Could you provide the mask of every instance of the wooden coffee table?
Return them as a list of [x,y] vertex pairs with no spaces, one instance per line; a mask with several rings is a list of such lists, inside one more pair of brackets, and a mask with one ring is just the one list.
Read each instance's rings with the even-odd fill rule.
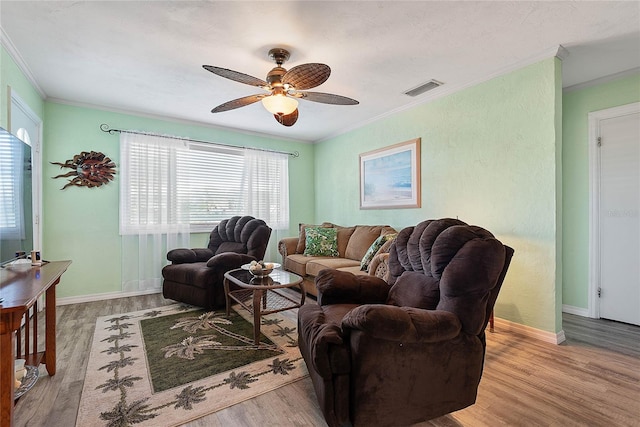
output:
[[[253,314],[254,320],[254,345],[260,345],[260,320],[261,316],[300,307],[305,303],[306,294],[302,282],[302,277],[296,274],[276,269],[268,276],[264,278],[254,277],[249,271],[242,269],[235,269],[224,274],[224,287],[226,302],[226,315],[230,315],[231,299]],[[285,294],[281,289],[297,287],[300,289],[300,299],[295,299]],[[230,283],[237,285],[241,289],[230,290]]]

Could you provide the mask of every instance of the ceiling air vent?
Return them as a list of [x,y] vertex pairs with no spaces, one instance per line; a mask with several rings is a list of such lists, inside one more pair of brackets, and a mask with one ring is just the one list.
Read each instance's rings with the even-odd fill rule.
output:
[[423,93],[436,88],[442,85],[443,83],[435,80],[431,80],[427,82],[407,91],[403,94],[413,97],[417,96]]

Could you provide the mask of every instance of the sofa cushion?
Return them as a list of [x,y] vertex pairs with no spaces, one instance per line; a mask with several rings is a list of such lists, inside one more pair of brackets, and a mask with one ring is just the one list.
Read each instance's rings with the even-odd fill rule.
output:
[[306,238],[304,254],[306,256],[332,256],[336,257],[339,256],[337,242],[337,228],[313,227],[306,227]]
[[384,230],[386,231],[390,229],[392,233],[394,230],[387,226],[375,226],[357,225],[355,230],[350,239],[345,252],[345,257],[360,262],[368,249],[376,239],[382,235]]
[[344,258],[346,253],[346,249],[348,245],[350,239],[354,232],[357,227],[348,227],[334,226],[337,228],[338,232],[337,236],[339,256]]
[[299,223],[299,232],[298,243],[296,249],[296,254],[303,254],[305,249],[306,239],[306,227],[326,227],[328,228],[333,227],[333,224],[328,222],[324,222],[319,225],[307,224]]
[[284,270],[290,271],[303,277],[307,276],[306,275],[306,264],[310,261],[314,259],[314,257],[308,257],[301,254],[291,254],[293,255],[288,255],[284,261]]
[[363,271],[361,270],[359,265],[352,265],[354,266],[340,267],[339,270],[341,271],[345,271],[351,273],[355,275],[368,275],[368,271]]
[[369,248],[363,257],[360,266],[362,271],[368,271],[369,264],[376,254],[385,246],[389,246],[387,243],[393,240],[397,235],[397,233],[389,233],[382,235],[375,240]]
[[315,258],[314,256],[306,265],[306,273],[309,275],[316,276],[322,270],[327,268],[336,269],[342,269],[346,267],[359,267],[359,263],[360,262],[344,258],[331,258],[321,257]]
[[[358,262],[353,260],[349,260],[344,258],[326,257],[310,257],[299,254],[288,255],[284,262],[284,269],[290,271],[303,277],[307,275],[316,276],[319,271],[326,268],[334,268],[360,275],[367,274],[367,273],[360,270],[360,266]],[[312,273],[307,270],[307,265],[311,262],[311,269]]]

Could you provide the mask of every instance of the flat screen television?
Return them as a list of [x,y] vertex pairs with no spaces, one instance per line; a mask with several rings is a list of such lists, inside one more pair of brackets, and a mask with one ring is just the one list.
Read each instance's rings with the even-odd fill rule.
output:
[[0,127],[0,267],[19,258],[27,258],[18,254],[22,252],[29,256],[33,246],[33,212],[32,153],[31,146]]

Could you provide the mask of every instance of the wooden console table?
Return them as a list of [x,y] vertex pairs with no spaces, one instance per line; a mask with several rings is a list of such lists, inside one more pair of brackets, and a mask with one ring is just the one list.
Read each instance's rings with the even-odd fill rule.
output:
[[[59,282],[62,275],[67,269],[71,261],[47,262],[41,266],[33,266],[21,264],[5,266],[0,271],[0,340],[0,426],[13,426],[14,392],[14,361],[17,355],[26,359],[26,364],[36,366],[44,363],[49,375],[53,376],[56,371],[56,298],[55,287]],[[44,351],[38,351],[37,334],[37,300],[44,293],[46,297],[45,318],[45,344]],[[20,338],[14,343],[13,337],[17,333],[20,337],[21,321],[25,318],[25,352],[22,356]],[[30,351],[29,333],[30,311],[33,316],[33,346]]]

